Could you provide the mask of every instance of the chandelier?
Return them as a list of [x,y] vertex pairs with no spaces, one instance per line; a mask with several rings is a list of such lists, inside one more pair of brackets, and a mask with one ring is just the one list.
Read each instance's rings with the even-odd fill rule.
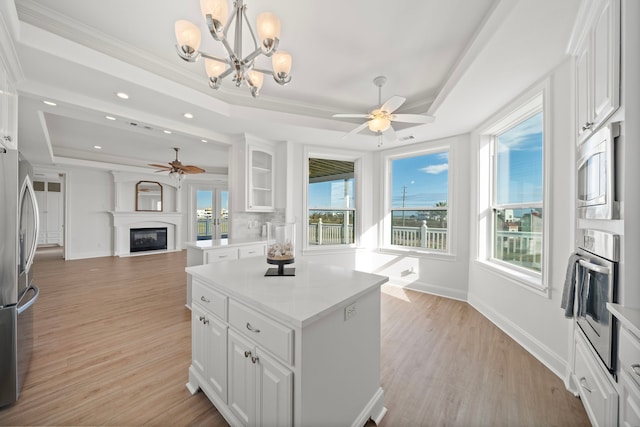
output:
[[[185,61],[194,62],[201,57],[205,57],[205,67],[209,80],[209,86],[213,89],[219,89],[222,79],[230,75],[238,88],[245,81],[253,97],[257,97],[262,86],[265,73],[272,76],[279,85],[286,85],[291,79],[290,73],[292,61],[290,53],[278,50],[280,31],[280,19],[272,12],[265,12],[258,15],[256,25],[260,43],[258,43],[254,32],[247,18],[244,0],[234,0],[233,11],[229,18],[227,0],[200,0],[201,10],[213,39],[222,43],[229,58],[222,58],[200,51],[201,35],[200,29],[190,21],[184,20],[175,21],[176,44],[177,54]],[[243,30],[247,27],[253,42],[254,50],[243,58]],[[254,59],[261,55],[272,58],[273,71],[254,67]],[[228,32],[233,24],[233,48],[228,37]]]

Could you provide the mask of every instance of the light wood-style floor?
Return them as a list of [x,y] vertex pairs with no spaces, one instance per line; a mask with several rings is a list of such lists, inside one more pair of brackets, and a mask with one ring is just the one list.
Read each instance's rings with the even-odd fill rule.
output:
[[[0,410],[0,425],[189,425],[226,426],[225,421],[201,392],[191,397],[185,386],[190,358],[190,313],[184,306],[186,276],[184,272],[186,254],[182,252],[123,258],[110,257],[64,262],[59,252],[48,250],[37,254],[35,277],[42,294],[35,307],[35,347],[30,371],[18,402]],[[565,390],[562,381],[466,303],[405,290],[385,285],[382,296],[382,382],[388,411],[381,426],[588,426],[589,422],[580,401]]]

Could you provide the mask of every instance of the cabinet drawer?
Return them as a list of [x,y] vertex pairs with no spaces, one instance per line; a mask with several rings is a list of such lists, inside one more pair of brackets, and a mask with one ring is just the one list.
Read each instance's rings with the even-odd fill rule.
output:
[[244,335],[253,340],[257,344],[289,364],[293,363],[293,330],[233,300],[229,300],[229,324]]
[[192,298],[193,302],[198,304],[211,313],[214,314],[224,321],[226,321],[227,305],[227,297],[220,293],[208,287],[204,284],[196,279],[194,279],[192,284],[193,286]]
[[594,426],[608,426],[617,424],[618,395],[611,381],[607,379],[607,375],[600,366],[598,361],[589,348],[583,337],[576,335],[575,367],[574,371],[578,385],[580,395],[588,415],[591,421]]
[[221,249],[212,250],[205,252],[204,262],[205,264],[218,262],[219,261],[234,260],[238,259],[238,252],[236,248],[227,248]]
[[630,378],[635,382],[638,387],[640,387],[640,339],[623,327],[620,328],[619,357],[621,365],[621,369],[627,372]]
[[247,258],[251,257],[264,256],[265,252],[265,245],[260,245],[244,246],[239,247],[239,258]]

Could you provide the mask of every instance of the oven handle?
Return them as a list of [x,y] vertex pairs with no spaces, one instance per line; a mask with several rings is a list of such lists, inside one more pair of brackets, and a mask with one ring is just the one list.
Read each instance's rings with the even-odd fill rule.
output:
[[578,262],[581,266],[589,270],[593,271],[597,273],[606,274],[610,274],[610,268],[605,266],[602,266],[591,263],[582,259],[581,258]]

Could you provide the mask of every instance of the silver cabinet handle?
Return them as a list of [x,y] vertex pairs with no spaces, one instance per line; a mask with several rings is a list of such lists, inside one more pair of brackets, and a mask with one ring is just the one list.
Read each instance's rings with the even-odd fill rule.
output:
[[635,375],[640,376],[640,364],[633,364],[631,367]]
[[206,325],[207,324],[209,323],[209,320],[205,318],[207,317],[201,316],[200,315],[199,319],[202,323]]
[[592,392],[592,389],[589,387],[585,377],[582,377],[579,381],[581,386],[587,391],[590,393]]
[[205,318],[204,316],[199,316],[199,320],[202,322]]
[[201,296],[201,301],[208,303],[210,302],[210,300],[206,298],[204,297],[206,296]]
[[218,255],[218,258],[224,258],[228,257],[228,255]]
[[257,356],[253,356],[251,357],[252,363],[256,364],[259,360],[259,357]]
[[260,333],[260,329],[254,328],[251,326],[249,322],[247,322],[246,327],[249,331],[256,333]]
[[7,142],[11,142],[12,140],[11,136],[4,136],[3,140],[4,139]]
[[245,358],[247,358],[251,356],[252,355],[251,351],[245,351],[244,354]]
[[582,126],[582,130],[584,131],[590,129],[593,125],[595,123],[591,122],[586,122],[584,126]]

